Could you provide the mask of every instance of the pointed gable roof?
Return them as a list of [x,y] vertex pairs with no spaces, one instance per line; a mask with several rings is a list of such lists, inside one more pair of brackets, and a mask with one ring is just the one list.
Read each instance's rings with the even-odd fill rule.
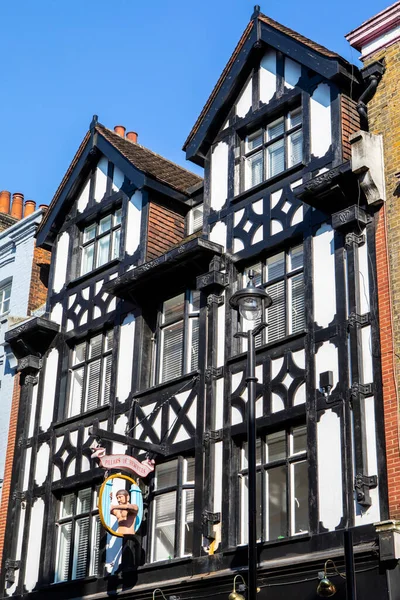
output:
[[82,177],[82,171],[90,159],[90,155],[96,147],[113,163],[117,157],[126,167],[126,176],[133,178],[138,186],[151,186],[153,181],[155,188],[159,183],[164,191],[170,190],[171,196],[179,200],[183,200],[189,197],[193,188],[202,184],[203,179],[199,176],[141,145],[119,135],[97,122],[97,116],[92,122],[90,129],[85,135],[50,204],[47,212],[39,225],[36,236],[38,245],[43,245],[50,248],[54,235],[53,226],[58,218],[65,200],[69,199],[80,184]]
[[[288,49],[288,56],[293,48],[293,42],[308,52],[305,57],[309,62],[308,66],[319,72],[318,66],[327,77],[346,72],[353,78],[353,73],[356,68],[338,54],[332,51],[272,19],[257,10],[260,7],[255,7],[255,11],[232,54],[185,142],[183,146],[189,160],[202,164],[196,155],[208,131],[222,104],[224,104],[231,95],[239,74],[247,62],[255,43],[261,40],[271,46],[284,52]],[[194,144],[194,139],[202,128],[201,140]],[[314,59],[310,60],[313,53]]]

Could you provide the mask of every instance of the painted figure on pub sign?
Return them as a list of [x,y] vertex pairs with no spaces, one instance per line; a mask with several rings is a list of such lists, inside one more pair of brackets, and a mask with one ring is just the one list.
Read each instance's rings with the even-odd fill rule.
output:
[[[118,522],[118,526],[117,533],[124,535],[131,535],[135,534],[135,523],[139,508],[137,504],[130,504],[130,493],[125,489],[121,489],[116,492],[117,505],[111,505],[110,510],[110,514],[116,517]],[[110,494],[110,498],[112,501],[112,491]]]

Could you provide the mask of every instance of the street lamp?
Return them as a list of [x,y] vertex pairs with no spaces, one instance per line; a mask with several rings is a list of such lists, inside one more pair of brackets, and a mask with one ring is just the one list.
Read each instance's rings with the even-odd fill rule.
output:
[[[261,322],[251,330],[237,333],[235,337],[243,337],[248,339],[246,380],[248,393],[247,410],[248,471],[248,508],[249,512],[248,525],[248,600],[256,600],[257,590],[257,545],[256,522],[257,511],[256,494],[256,429],[255,408],[257,379],[255,375],[255,338],[268,324]],[[265,290],[254,285],[254,270],[248,270],[249,281],[247,287],[236,292],[230,299],[230,306],[239,312],[244,319],[254,322],[263,317],[265,308],[271,306],[272,300]]]

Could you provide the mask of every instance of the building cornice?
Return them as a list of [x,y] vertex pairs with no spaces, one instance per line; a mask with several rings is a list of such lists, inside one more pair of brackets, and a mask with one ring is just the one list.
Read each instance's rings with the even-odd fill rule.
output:
[[400,0],[394,4],[366,21],[360,26],[350,32],[345,36],[350,45],[362,53],[362,59],[381,48],[385,47],[394,43],[400,39]]

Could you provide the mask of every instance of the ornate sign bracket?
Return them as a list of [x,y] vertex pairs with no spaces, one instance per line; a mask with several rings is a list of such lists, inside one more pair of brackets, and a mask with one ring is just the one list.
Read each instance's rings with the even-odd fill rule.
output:
[[95,438],[107,441],[116,442],[126,445],[132,448],[136,448],[142,450],[155,453],[164,456],[168,455],[169,451],[167,445],[160,445],[140,440],[124,435],[112,432],[99,428],[99,424],[97,420],[94,421],[92,426],[89,430],[89,434]]

